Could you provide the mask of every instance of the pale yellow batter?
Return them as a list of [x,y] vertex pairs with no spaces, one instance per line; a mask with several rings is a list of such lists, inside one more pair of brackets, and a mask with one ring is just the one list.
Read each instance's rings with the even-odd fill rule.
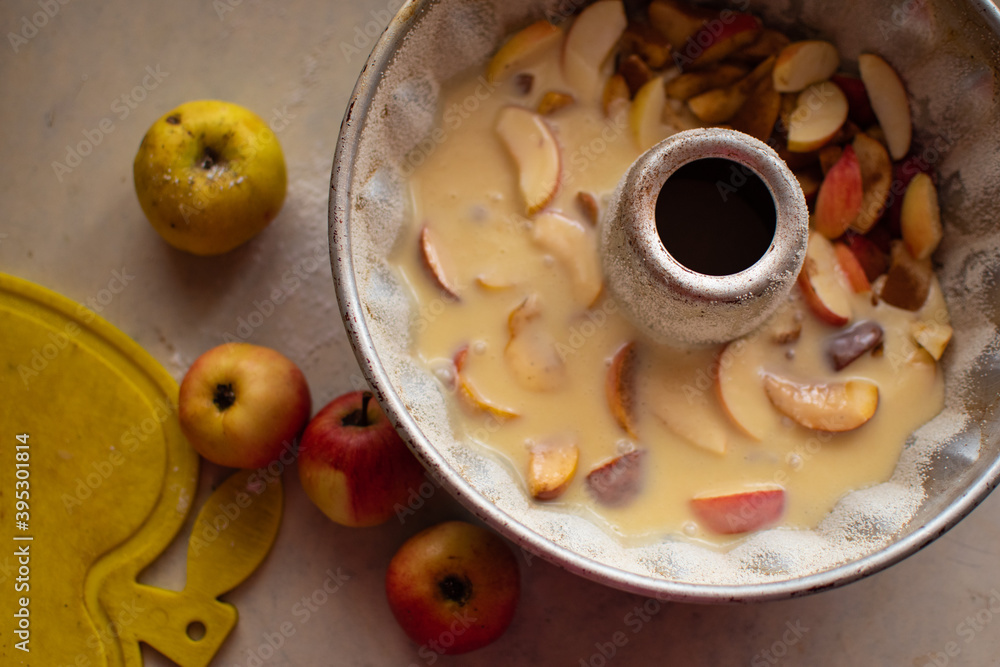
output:
[[[846,492],[888,480],[909,434],[941,410],[944,383],[933,359],[912,341],[911,323],[931,318],[944,308],[937,282],[923,312],[913,313],[882,304],[873,307],[870,293],[852,294],[853,320],[876,319],[886,332],[883,350],[866,354],[839,373],[833,370],[823,351],[827,338],[839,330],[824,323],[802,305],[795,287],[791,307],[801,312],[802,333],[795,343],[775,343],[775,330],[788,325],[788,312],[723,356],[729,393],[739,404],[727,413],[718,390],[719,348],[692,350],[669,349],[643,340],[606,294],[587,304],[566,258],[545,250],[533,236],[533,216],[528,217],[515,164],[496,132],[497,117],[507,104],[535,109],[546,91],[571,91],[562,76],[554,45],[551,56],[526,69],[535,77],[530,93],[523,95],[515,78],[492,87],[476,72],[443,95],[442,138],[411,177],[413,223],[394,257],[418,304],[414,351],[456,395],[454,357],[466,347],[461,374],[496,411],[478,410],[456,396],[454,416],[469,440],[499,452],[524,474],[530,445],[556,437],[572,438],[580,448],[577,472],[561,497],[544,501],[572,512],[592,514],[629,539],[676,532],[709,541],[722,540],[697,521],[689,502],[696,495],[764,486],[785,488],[786,506],[779,526],[813,528]],[[625,113],[607,117],[599,104],[574,104],[545,118],[560,145],[563,166],[561,188],[546,207],[578,222],[590,238],[596,262],[596,229],[577,199],[581,190],[606,198],[640,152]],[[879,404],[875,417],[858,429],[837,435],[807,429],[780,415],[763,392],[764,372],[810,382],[868,378],[879,386]],[[586,473],[631,449],[643,449],[644,485],[635,500],[621,508],[601,506],[587,490]],[[616,351],[629,341],[639,341],[635,407],[637,438],[630,438],[611,412],[605,390],[609,364]],[[530,388],[511,366],[509,316],[530,297],[534,312],[527,335],[556,352],[543,380]],[[447,278],[446,288],[437,283],[418,250],[424,227],[432,235],[439,271]],[[752,438],[729,413],[752,415],[758,439]]]

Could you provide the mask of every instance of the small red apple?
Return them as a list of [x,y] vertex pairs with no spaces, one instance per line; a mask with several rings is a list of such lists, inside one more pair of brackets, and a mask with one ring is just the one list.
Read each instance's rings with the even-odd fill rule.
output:
[[299,450],[299,475],[307,496],[332,520],[346,526],[360,527],[379,525],[392,517],[397,506],[406,505],[408,494],[424,483],[424,469],[408,448],[369,391],[357,391],[336,398],[319,411],[306,427]]
[[205,352],[190,367],[180,386],[178,405],[180,427],[192,445],[205,459],[224,466],[242,468],[256,468],[268,465],[299,435],[311,412],[311,398],[306,380],[300,369],[288,358],[273,349],[246,343],[226,343]]
[[511,622],[520,594],[520,579],[515,557],[505,542],[494,533],[481,527],[460,521],[449,521],[426,529],[405,542],[390,562],[386,578],[386,589],[389,603],[396,620],[411,639],[437,654],[459,654],[486,646],[501,636]]

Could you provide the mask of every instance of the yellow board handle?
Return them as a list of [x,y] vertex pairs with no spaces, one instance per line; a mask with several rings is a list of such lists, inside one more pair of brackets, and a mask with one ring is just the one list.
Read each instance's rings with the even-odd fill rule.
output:
[[144,642],[183,667],[203,667],[208,665],[235,625],[238,615],[235,606],[215,599],[220,595],[236,587],[256,569],[270,550],[280,525],[283,503],[283,490],[280,476],[271,476],[262,471],[243,470],[232,475],[207,499],[195,521],[188,547],[187,580],[184,589],[178,593],[117,578],[107,580],[101,596],[101,604],[107,614],[120,627],[119,638],[124,666],[142,665],[139,643]]

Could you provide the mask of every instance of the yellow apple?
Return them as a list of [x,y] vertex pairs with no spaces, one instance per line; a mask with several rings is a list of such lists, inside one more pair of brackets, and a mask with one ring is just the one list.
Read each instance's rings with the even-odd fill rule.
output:
[[212,100],[187,102],[161,117],[148,129],[133,163],[134,184],[140,205],[153,228],[173,247],[198,255],[216,255],[229,251],[253,238],[277,216],[285,199],[287,184],[286,166],[279,142],[265,121],[252,112],[235,104]]

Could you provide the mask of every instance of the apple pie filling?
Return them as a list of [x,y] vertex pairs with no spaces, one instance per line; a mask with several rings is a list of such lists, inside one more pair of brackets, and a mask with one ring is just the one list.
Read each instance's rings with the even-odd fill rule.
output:
[[[889,480],[908,435],[939,412],[943,404],[943,378],[937,365],[951,337],[947,308],[929,259],[942,234],[933,174],[910,155],[910,115],[905,89],[893,67],[874,53],[859,58],[860,76],[849,75],[834,45],[819,40],[794,42],[747,14],[692,9],[672,0],[654,0],[642,20],[628,21],[621,0],[600,0],[564,25],[536,22],[506,40],[484,72],[492,91],[485,100],[478,70],[441,93],[443,110],[476,99],[476,110],[447,125],[447,140],[436,143],[410,178],[412,221],[393,258],[415,297],[414,351],[454,397],[454,420],[464,437],[497,453],[517,471],[533,501],[592,517],[628,538],[678,533],[710,542],[765,527],[814,528],[845,493]],[[646,340],[604,289],[596,226],[623,174],[644,151],[680,129],[726,125],[770,143],[798,177],[809,206],[811,230],[805,264],[788,301],[757,331],[722,346],[686,349]],[[719,237],[720,256],[733,240]]]

